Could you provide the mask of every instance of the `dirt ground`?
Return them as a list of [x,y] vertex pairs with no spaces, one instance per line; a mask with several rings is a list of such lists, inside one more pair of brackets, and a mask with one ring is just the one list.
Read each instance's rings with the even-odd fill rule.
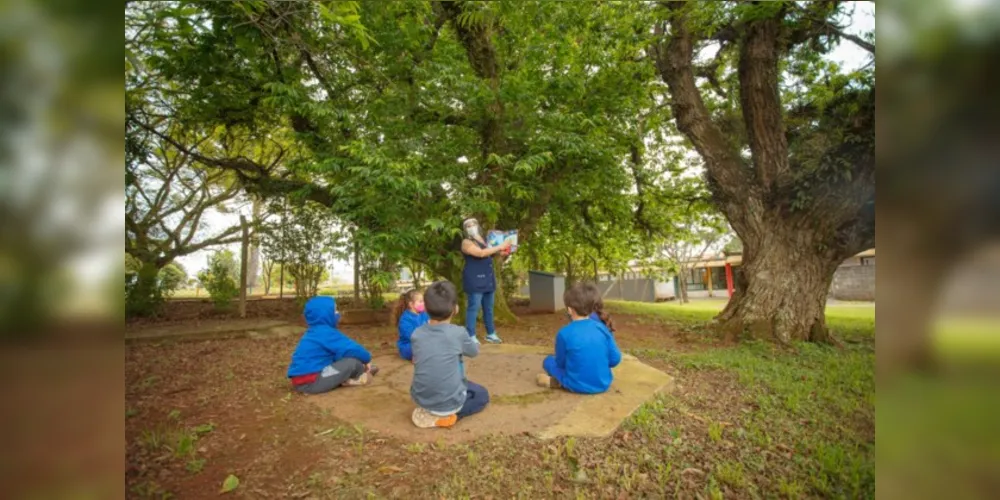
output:
[[[542,423],[548,415],[525,415],[517,406],[518,398],[537,398],[535,388],[519,382],[493,385],[499,403],[463,428],[422,433],[421,438],[398,438],[379,431],[379,419],[403,419],[405,410],[379,406],[366,408],[366,420],[375,422],[362,428],[331,417],[331,411],[291,391],[284,373],[297,338],[266,338],[175,342],[153,342],[126,346],[126,491],[129,498],[197,498],[217,495],[224,479],[231,474],[240,478],[240,486],[233,494],[247,498],[349,498],[375,496],[449,497],[477,492],[477,496],[507,498],[513,495],[568,493],[582,487],[601,496],[611,495],[600,482],[578,483],[573,479],[578,470],[600,471],[610,466],[607,458],[651,449],[626,430],[619,430],[611,439],[582,439],[566,462],[567,440],[543,441],[524,435],[479,438],[467,443],[456,443],[458,433],[485,431],[515,418],[537,418]],[[706,348],[666,325],[650,318],[619,315],[617,339],[623,349],[647,348],[688,350]],[[529,314],[523,307],[513,309],[521,321],[497,329],[508,343],[552,346],[555,332],[566,322],[562,314]],[[393,356],[396,330],[388,326],[356,326],[344,331],[369,348],[375,356]],[[710,384],[702,393],[737,412],[738,390],[730,380]],[[538,370],[540,358],[526,357],[507,366],[472,364],[468,376],[474,381],[482,370]],[[255,317],[272,320],[281,315],[295,320],[298,310],[277,302],[254,310]],[[388,390],[399,390],[406,373],[382,373]],[[181,306],[189,310],[172,322],[199,321],[201,306]],[[646,361],[674,376],[678,371],[654,358]],[[679,379],[686,388],[699,380]],[[558,406],[563,396],[557,394],[551,401]],[[691,419],[687,425],[705,426]],[[141,322],[125,328],[142,328]]]

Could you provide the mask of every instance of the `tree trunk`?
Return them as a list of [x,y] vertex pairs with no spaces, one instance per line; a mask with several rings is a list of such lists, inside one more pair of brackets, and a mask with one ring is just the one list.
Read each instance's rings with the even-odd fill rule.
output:
[[756,339],[774,341],[785,344],[795,341],[833,342],[825,323],[825,306],[833,275],[842,259],[822,252],[807,251],[818,246],[799,238],[769,238],[763,239],[763,244],[752,239],[745,240],[742,267],[743,277],[728,305],[716,318],[720,330],[730,341],[745,333]]
[[354,300],[355,305],[360,304],[360,250],[359,243],[355,238],[354,245],[353,274]]
[[686,304],[689,302],[688,291],[687,276],[689,273],[689,269],[682,267],[681,272],[678,278],[678,286],[680,295],[679,299],[681,304]]
[[246,218],[241,215],[240,220],[242,228],[241,253],[240,266],[240,279],[239,312],[240,318],[246,318],[246,303],[247,297],[248,275],[249,245],[250,245],[249,230]]
[[500,277],[503,267],[504,257],[498,256],[494,258],[494,272],[496,279],[496,289],[494,299],[494,318],[496,324],[510,325],[517,322],[517,318],[510,309],[509,305],[504,295],[503,283]]
[[567,286],[571,286],[575,281],[575,276],[573,264],[571,258],[569,254],[564,254],[566,259],[566,282]]
[[162,300],[158,287],[158,275],[161,268],[154,262],[143,262],[137,274],[135,286],[131,294],[132,298],[129,305],[129,315],[146,316],[154,314],[159,306]]
[[[258,286],[258,277],[261,273],[260,234],[255,230],[251,236],[250,243],[248,269],[247,284],[251,291]],[[252,205],[253,222],[255,226],[261,222],[263,207],[263,202],[256,198],[254,198]]]

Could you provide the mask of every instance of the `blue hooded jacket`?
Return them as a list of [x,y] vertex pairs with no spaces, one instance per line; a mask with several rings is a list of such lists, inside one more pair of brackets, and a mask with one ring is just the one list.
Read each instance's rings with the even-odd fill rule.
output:
[[344,358],[355,358],[366,364],[371,361],[371,355],[365,348],[336,329],[340,316],[336,311],[336,304],[333,297],[325,296],[317,296],[309,300],[305,305],[303,314],[309,327],[300,340],[293,354],[287,374],[288,378],[322,372],[325,367]]
[[616,367],[621,361],[621,353],[617,346],[613,336],[603,323],[588,318],[574,321],[560,329],[556,337],[555,362],[558,368],[564,372],[563,378],[559,381],[567,389],[573,392],[588,394],[604,393],[611,385],[613,378],[611,368]]
[[400,357],[406,360],[412,360],[412,348],[410,339],[413,332],[419,327],[429,322],[429,315],[425,312],[415,313],[407,309],[399,316],[398,327],[399,337],[397,342],[397,346]]

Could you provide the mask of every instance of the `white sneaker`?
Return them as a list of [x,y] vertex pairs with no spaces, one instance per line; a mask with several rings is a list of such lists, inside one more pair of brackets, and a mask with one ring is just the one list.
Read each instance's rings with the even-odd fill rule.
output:
[[453,414],[446,416],[437,416],[422,408],[417,407],[411,415],[411,419],[415,426],[422,428],[428,428],[441,427],[445,428],[454,426],[457,421],[457,415]]
[[489,343],[498,344],[502,343],[502,339],[494,332],[493,334],[486,335],[486,339]]
[[358,378],[350,379],[340,385],[345,386],[360,386],[367,385],[371,380],[368,373],[363,373],[357,377]]
[[472,336],[472,340],[477,344],[481,344],[481,343],[477,336]]

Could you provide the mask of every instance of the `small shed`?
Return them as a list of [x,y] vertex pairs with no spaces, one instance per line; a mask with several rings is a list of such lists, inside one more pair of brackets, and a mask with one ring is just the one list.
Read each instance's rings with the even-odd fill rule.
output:
[[564,308],[563,298],[563,294],[565,290],[565,276],[539,271],[531,270],[529,274],[530,309],[533,311],[548,312],[556,312]]

